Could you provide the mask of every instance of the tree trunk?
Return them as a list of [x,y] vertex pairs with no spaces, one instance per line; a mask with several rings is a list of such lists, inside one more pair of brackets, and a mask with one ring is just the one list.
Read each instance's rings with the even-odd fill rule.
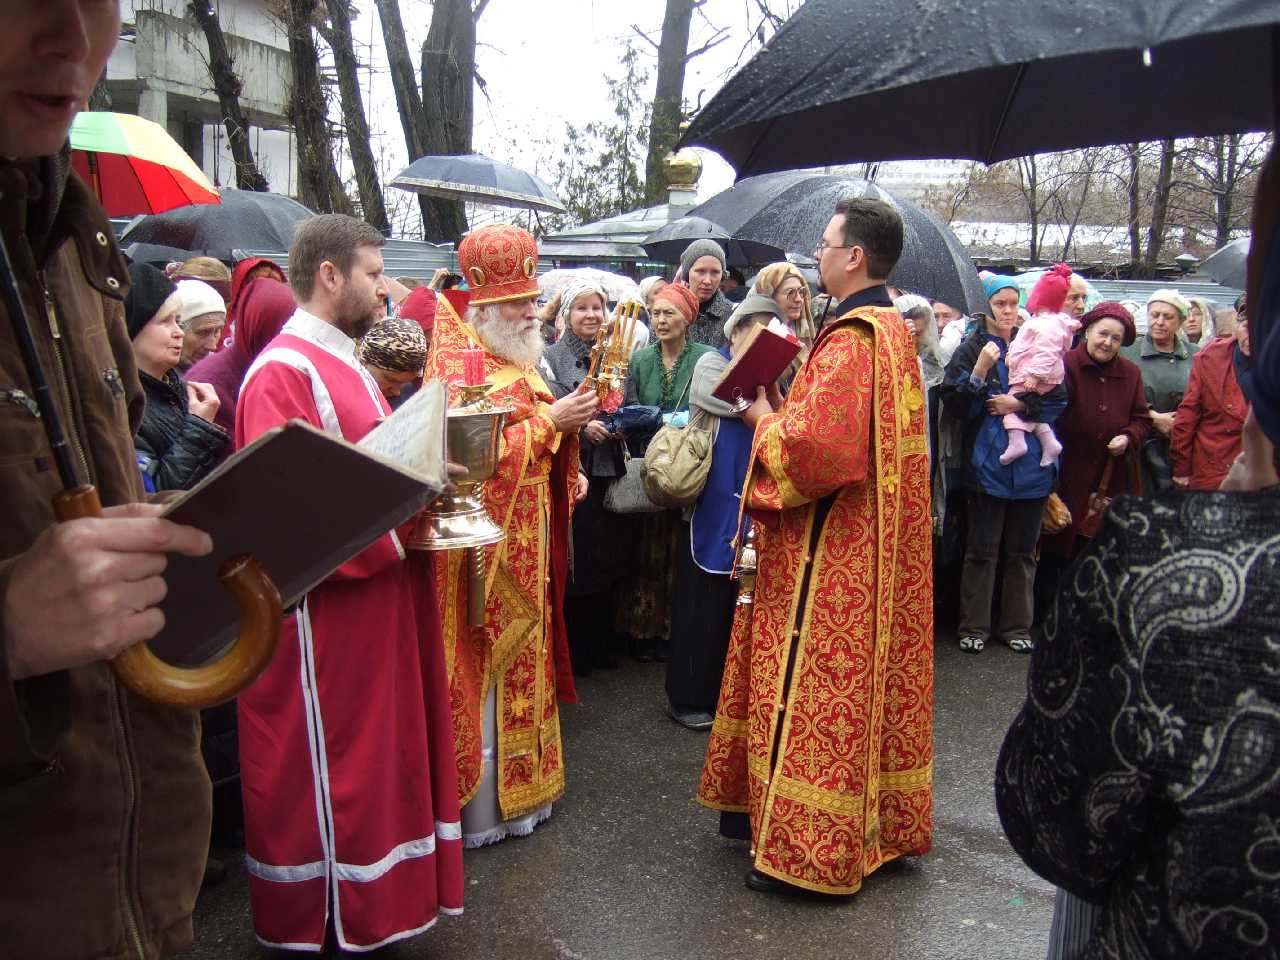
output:
[[209,50],[208,68],[220,103],[222,119],[234,161],[237,188],[265,192],[270,190],[268,181],[257,167],[248,138],[248,128],[239,101],[242,84],[234,68],[216,12],[209,4],[209,0],[195,0],[188,6],[204,32]]
[[[379,14],[395,97],[403,131],[409,162],[427,154],[425,122],[423,107],[413,63],[410,56],[399,8],[399,0],[375,0]],[[430,213],[430,198],[419,195],[418,200],[424,225]]]
[[1142,278],[1154,278],[1159,257],[1163,244],[1172,180],[1175,144],[1173,139],[1161,140],[1160,160],[1156,182],[1152,197],[1151,218],[1147,233],[1147,242],[1140,272]]
[[1127,145],[1126,152],[1128,161],[1129,175],[1127,186],[1128,216],[1128,229],[1130,253],[1130,261],[1135,274],[1138,270],[1141,257],[1140,210],[1140,144],[1135,143]]
[[332,156],[330,147],[326,105],[319,77],[318,51],[311,31],[318,0],[289,0],[287,7],[287,29],[293,85],[290,103],[291,120],[295,129],[298,179],[298,198],[305,205],[318,212],[326,213],[334,211]]
[[1019,160],[1023,181],[1024,193],[1028,209],[1029,227],[1029,258],[1032,265],[1039,263],[1039,230],[1038,173],[1036,159],[1034,155]]
[[655,94],[651,114],[645,176],[644,203],[649,206],[665,202],[667,186],[663,162],[676,143],[683,114],[682,107],[685,73],[693,0],[667,0],[658,52],[658,65]]
[[[473,96],[475,77],[476,18],[483,5],[473,12],[471,0],[435,0],[429,30],[422,47],[422,99],[426,138],[426,155],[466,154],[472,152]],[[468,228],[462,201],[428,197],[424,209],[425,240],[436,242],[458,242]]]
[[1234,195],[1239,169],[1238,159],[1240,142],[1240,135],[1232,135],[1225,137],[1219,137],[1216,144],[1219,169],[1219,178],[1214,198],[1215,228],[1215,248],[1220,248],[1230,241],[1230,234]]
[[346,135],[355,174],[363,218],[386,236],[390,236],[390,226],[370,142],[370,135],[358,78],[358,67],[351,35],[349,7],[346,0],[326,0],[331,28],[329,39],[334,58]]

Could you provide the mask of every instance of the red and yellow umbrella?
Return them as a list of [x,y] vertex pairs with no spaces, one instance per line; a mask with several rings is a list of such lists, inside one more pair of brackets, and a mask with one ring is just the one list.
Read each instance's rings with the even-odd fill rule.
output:
[[109,216],[118,217],[157,213],[194,204],[212,204],[221,202],[217,190],[195,163],[160,125],[134,115],[96,111],[79,113],[71,127],[72,166],[96,194]]

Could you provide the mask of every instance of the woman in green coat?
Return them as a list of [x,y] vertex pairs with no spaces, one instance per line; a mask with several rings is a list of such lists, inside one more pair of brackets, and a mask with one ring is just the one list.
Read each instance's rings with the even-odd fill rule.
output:
[[[684,284],[670,284],[656,292],[649,315],[654,342],[634,353],[629,364],[626,388],[626,402],[660,407],[665,422],[679,422],[688,415],[690,382],[698,357],[715,350],[709,345],[692,342],[686,333],[698,313],[698,299]],[[688,527],[681,522],[679,510],[666,510],[639,516],[633,577],[620,586],[614,629],[631,638],[633,654],[640,660],[668,660],[671,600],[676,536],[688,536]],[[643,452],[633,448],[634,456]]]

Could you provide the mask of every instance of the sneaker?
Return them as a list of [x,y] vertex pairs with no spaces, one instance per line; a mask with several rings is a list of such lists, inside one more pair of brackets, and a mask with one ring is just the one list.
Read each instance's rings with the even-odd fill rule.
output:
[[985,641],[983,637],[979,635],[967,634],[959,636],[959,647],[962,651],[972,653],[981,653],[985,645]]
[[1011,638],[1005,639],[1005,643],[1012,651],[1022,654],[1028,654],[1034,650],[1034,642],[1029,638],[1020,636]]
[[683,709],[668,705],[668,714],[674,721],[687,729],[698,731],[710,730],[715,720],[711,714],[701,711]]

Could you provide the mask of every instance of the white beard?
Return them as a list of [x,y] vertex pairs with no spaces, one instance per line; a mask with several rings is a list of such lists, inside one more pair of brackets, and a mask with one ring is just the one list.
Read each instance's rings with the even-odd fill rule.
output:
[[489,352],[522,368],[534,367],[542,356],[545,346],[540,325],[536,324],[525,333],[519,333],[508,323],[501,318],[496,305],[491,304],[469,310],[467,320],[471,322],[484,345]]

